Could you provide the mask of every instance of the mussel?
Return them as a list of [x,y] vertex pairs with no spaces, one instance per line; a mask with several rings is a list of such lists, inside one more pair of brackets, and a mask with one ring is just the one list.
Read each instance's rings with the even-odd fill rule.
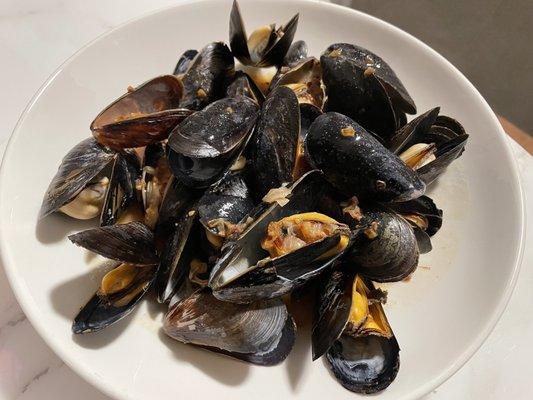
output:
[[216,297],[222,300],[243,303],[277,297],[287,293],[323,272],[332,262],[343,254],[349,246],[351,232],[347,226],[317,211],[321,193],[325,187],[319,171],[310,171],[291,186],[272,190],[265,197],[265,201],[250,213],[246,222],[247,228],[233,240],[228,241],[222,249],[222,253],[211,273],[209,285],[213,290]]
[[165,75],[149,80],[135,89],[131,88],[128,92],[104,109],[94,120],[91,124],[91,131],[98,142],[102,145],[114,149],[119,149],[140,147],[166,139],[171,130],[192,111],[179,107],[183,91],[183,87],[179,79],[172,75]]
[[348,117],[335,112],[328,112],[316,118],[310,127],[305,140],[305,152],[312,166],[323,171],[326,178],[330,183],[347,196],[356,196],[363,199],[387,202],[407,201],[421,196],[425,190],[425,185],[416,174],[397,157],[382,145],[361,126]]
[[414,102],[401,82],[389,65],[377,55],[364,48],[349,43],[337,43],[328,47],[320,58],[327,97],[327,110],[340,112],[352,118],[366,129],[387,140],[406,122],[405,113],[413,114],[417,112]]
[[385,315],[381,303],[383,299],[383,292],[376,290],[370,281],[346,271],[345,265],[341,265],[338,270],[333,271],[320,296],[319,307],[312,334],[313,358],[315,360],[325,354],[330,368],[337,379],[345,388],[353,392],[369,394],[379,392],[389,386],[396,377],[399,367],[399,346]]
[[194,49],[190,49],[186,51],[185,51],[180,57],[174,69],[173,74],[179,77],[181,77],[188,69],[192,61],[196,56],[198,53],[198,51]]
[[247,38],[247,37],[239,6],[236,0],[234,0],[231,12],[230,19],[229,33],[230,45],[233,55],[243,64],[258,67],[268,67],[274,65],[281,65],[286,54],[292,42],[297,28],[299,14],[295,15],[284,25],[276,29],[275,24],[267,25],[261,27],[257,29]]
[[264,102],[264,96],[261,90],[254,81],[249,75],[242,71],[236,71],[235,73],[233,82],[227,87],[226,92],[226,97],[232,97],[237,98],[243,96],[250,98],[260,105]]
[[308,47],[305,41],[300,40],[291,44],[283,60],[282,66],[285,66],[291,68],[297,65],[308,57]]
[[282,67],[277,75],[272,80],[270,87],[274,88],[278,86],[284,86],[288,87],[294,91],[300,104],[310,104],[321,110],[323,106],[325,95],[324,89],[322,83],[322,75],[320,63],[316,58],[310,57],[291,67]]
[[353,244],[347,257],[354,264],[361,275],[378,282],[389,282],[400,281],[414,272],[417,267],[420,252],[417,237],[413,228],[407,220],[393,211],[381,206],[365,207],[359,223],[363,229],[363,234],[358,235],[353,238]]
[[299,145],[300,115],[298,101],[294,93],[286,87],[279,87],[272,91],[267,97],[262,107],[251,145],[250,154],[254,179],[254,187],[256,196],[261,199],[270,189],[279,187],[283,184],[291,183],[297,178],[295,169],[301,146]]
[[259,111],[257,103],[246,97],[238,98],[225,98],[212,103],[204,109],[190,116],[174,129],[168,140],[169,152],[168,156],[170,166],[175,176],[186,185],[197,187],[206,187],[221,179],[241,153],[249,139]]
[[190,62],[181,79],[183,86],[183,96],[180,102],[180,107],[192,110],[200,110],[214,101],[223,98],[227,85],[231,80],[235,71],[234,60],[229,48],[223,42],[214,42],[205,46]]
[[279,363],[287,357],[293,346],[295,339],[295,324],[288,312],[284,303],[279,299],[258,302],[244,305],[225,302],[216,299],[208,289],[197,291],[190,296],[172,305],[165,317],[163,326],[165,333],[174,339],[184,343],[189,343],[239,359],[260,365],[274,365]]
[[461,155],[465,148],[468,136],[460,123],[450,117],[438,115],[440,110],[438,107],[430,110],[409,122],[396,133],[391,139],[389,148],[397,154],[410,167],[415,170],[422,180],[428,185],[434,181],[446,168],[450,163]]
[[88,138],[79,143],[65,155],[58,170],[46,191],[39,214],[39,218],[43,218],[50,214],[59,210],[72,217],[79,219],[89,219],[100,215],[105,199],[109,182],[109,177],[102,173],[106,168],[116,157],[116,153],[98,144],[94,138]]
[[159,260],[155,252],[152,232],[141,223],[137,222],[110,226],[92,229],[69,236],[70,240],[76,244],[110,259],[118,261],[113,269],[104,276],[96,293],[80,311],[73,321],[72,331],[77,334],[98,331],[123,318],[131,312],[147,291],[155,278],[156,268]]

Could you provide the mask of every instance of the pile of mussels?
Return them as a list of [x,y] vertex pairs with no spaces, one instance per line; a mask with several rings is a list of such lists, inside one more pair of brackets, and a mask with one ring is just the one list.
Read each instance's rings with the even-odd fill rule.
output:
[[[286,358],[295,342],[295,323],[285,304],[305,294],[314,300],[313,360],[325,355],[335,377],[347,389],[364,394],[383,390],[394,380],[399,368],[399,346],[382,308],[387,295],[372,283],[403,281],[416,270],[420,253],[431,251],[430,237],[441,228],[442,213],[424,191],[462,153],[468,137],[461,125],[435,108],[407,122],[406,114],[417,113],[414,102],[390,66],[376,54],[354,44],[332,43],[318,59],[309,55],[305,41],[293,41],[298,22],[298,14],[283,26],[267,25],[247,36],[237,2],[231,9],[229,32],[230,48],[222,42],[213,42],[198,50],[186,50],[171,75],[159,76],[129,91],[104,109],[90,125],[93,136],[76,145],[64,158],[44,197],[40,218],[58,211],[77,219],[100,218],[100,227],[70,235],[71,242],[114,261],[114,267],[102,279],[99,289],[74,319],[73,332],[77,334],[99,331],[129,314],[150,288],[155,290],[159,302],[169,304],[163,329],[171,338],[259,365],[275,365]],[[240,62],[237,72],[234,57]]]

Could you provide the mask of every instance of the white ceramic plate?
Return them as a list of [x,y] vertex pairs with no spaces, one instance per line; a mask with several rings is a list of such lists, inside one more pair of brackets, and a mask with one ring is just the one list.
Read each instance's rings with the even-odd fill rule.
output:
[[[66,234],[91,226],[54,215],[37,224],[37,216],[42,196],[64,153],[89,134],[89,123],[98,112],[131,84],[135,85],[157,75],[171,72],[180,53],[189,48],[198,48],[212,40],[227,40],[229,1],[204,1],[188,3],[137,19],[114,30],[84,48],[61,67],[41,89],[22,116],[8,146],[1,170],[0,211],[3,261],[16,296],[37,331],[72,368],[104,392],[116,398],[143,400],[169,398],[257,399],[261,398],[352,399],[358,396],[344,390],[330,375],[322,360],[311,362],[307,328],[301,328],[293,354],[281,365],[268,368],[255,367],[169,340],[160,331],[161,307],[145,302],[132,316],[99,334],[73,337],[70,332],[71,320],[97,287],[102,270],[95,269],[92,257],[67,241]],[[307,40],[312,54],[319,55],[331,42],[354,42],[375,51],[391,64],[415,100],[420,113],[439,104],[443,113],[458,118],[472,136],[464,154],[429,192],[444,211],[444,226],[434,239],[434,251],[421,259],[421,266],[410,282],[391,285],[386,311],[401,346],[401,369],[395,382],[379,397],[383,399],[414,399],[430,391],[458,370],[482,343],[503,311],[516,280],[523,239],[523,205],[517,172],[498,121],[479,93],[452,65],[428,47],[402,31],[379,20],[351,10],[324,3],[295,0],[279,2],[253,0],[241,4],[249,28],[274,21],[283,22],[296,12],[301,12],[297,38]]]

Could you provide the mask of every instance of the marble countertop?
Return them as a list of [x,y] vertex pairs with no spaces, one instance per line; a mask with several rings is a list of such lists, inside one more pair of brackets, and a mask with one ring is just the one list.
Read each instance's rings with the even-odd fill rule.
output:
[[[4,0],[0,5],[0,52],[2,60],[0,64],[0,142],[5,143],[23,109],[40,86],[57,66],[83,45],[98,35],[129,19],[147,12],[177,3],[177,0],[93,0],[89,2],[80,0],[28,0],[24,1]],[[529,246],[525,252],[521,275],[507,310],[488,340],[470,361],[452,378],[423,400],[466,399],[528,399],[533,397],[530,381],[530,361],[533,357],[533,321],[530,317],[533,301],[533,246]],[[0,268],[0,400],[50,400],[54,399],[101,400],[109,399],[80,378],[53,353],[34,330],[19,306],[10,288],[2,268]],[[533,158],[514,142],[510,141],[522,174],[522,180],[526,193],[527,212],[533,212]],[[527,235],[531,237],[533,232],[530,225]]]

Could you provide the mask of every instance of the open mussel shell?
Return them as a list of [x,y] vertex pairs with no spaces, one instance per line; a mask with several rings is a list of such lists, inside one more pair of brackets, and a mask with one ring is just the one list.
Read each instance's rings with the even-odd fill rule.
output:
[[328,99],[326,107],[328,111],[336,111],[351,117],[365,128],[386,140],[392,136],[406,121],[404,113],[415,113],[416,109],[414,103],[400,81],[389,66],[380,57],[365,49],[355,45],[344,43],[330,45],[320,58],[324,82]]
[[[314,212],[319,208],[318,203],[325,186],[320,173],[312,170],[289,188],[280,188],[286,190],[284,199],[279,198],[270,205],[266,203],[261,204],[248,215],[246,230],[235,239],[226,243],[222,249],[222,254],[213,268],[208,285],[214,290],[214,296],[222,300],[243,303],[282,296],[326,270],[348,247],[350,233],[347,227],[324,215]],[[297,232],[303,225],[330,230],[315,241],[305,241],[289,232]],[[293,242],[300,242],[298,250],[290,246]],[[275,247],[281,242],[282,249]],[[288,249],[283,248],[286,244],[290,245]]]
[[124,266],[138,270],[131,282],[117,282],[117,285],[124,284],[125,287],[108,294],[102,292],[102,287],[98,290],[88,302],[80,311],[73,321],[72,330],[74,334],[81,334],[99,331],[120,320],[132,312],[148,290],[155,276],[155,267],[151,266],[145,267],[121,264],[119,264],[105,276],[109,276]]
[[[416,146],[423,146],[419,153],[414,152],[415,157],[421,158],[421,162],[413,167],[422,180],[428,185],[432,182],[457,158],[462,154],[467,142],[468,136],[460,123],[451,117],[439,115],[440,108],[436,107],[428,111],[409,122],[396,133],[390,141],[389,148],[404,159],[408,164],[410,160],[408,155]],[[432,153],[427,155],[423,152]]]
[[154,247],[154,236],[151,230],[147,226],[140,222],[129,222],[131,223],[106,226],[86,230],[69,236],[69,240],[75,244],[109,259],[116,260],[125,263],[129,263],[137,265],[153,265],[158,264],[159,260]]
[[236,98],[244,96],[250,98],[260,105],[264,102],[265,97],[259,88],[253,80],[249,75],[242,71],[236,71],[232,83],[227,86],[226,93],[226,97],[232,97]]
[[177,63],[173,72],[173,74],[179,76],[184,74],[188,69],[192,61],[196,56],[198,53],[198,51],[194,49],[190,49],[186,51],[180,56],[180,57]]
[[234,59],[228,47],[223,42],[214,42],[205,46],[194,58],[190,63],[186,71],[181,78],[183,85],[183,96],[180,102],[180,107],[192,110],[200,110],[212,102],[223,97],[226,89],[226,86],[231,80],[235,71]]
[[275,30],[275,24],[262,27],[253,32],[248,39],[239,6],[236,0],[234,0],[230,17],[229,35],[230,45],[233,55],[243,64],[258,67],[268,67],[274,65],[281,65],[285,56],[289,49],[293,40],[298,24],[298,14],[294,15],[286,24]]
[[140,161],[134,151],[119,153],[114,161],[109,181],[109,187],[106,194],[105,200],[100,217],[100,226],[112,225],[118,222],[123,212],[127,210],[132,203],[137,201],[136,186],[136,181],[141,177]]
[[413,225],[426,232],[430,236],[432,236],[438,232],[442,225],[443,215],[443,211],[437,207],[434,201],[429,197],[424,195],[416,199],[407,202],[399,203],[392,203],[387,206],[400,214]]
[[416,235],[412,226],[406,219],[393,211],[380,207],[365,208],[360,224],[367,227],[363,233],[354,237],[348,259],[358,266],[358,270],[361,275],[378,282],[393,282],[403,280],[417,269],[420,252]]
[[238,232],[240,228],[239,224],[252,210],[254,206],[250,191],[245,181],[241,172],[235,172],[228,175],[214,187],[207,190],[197,203],[197,207],[200,221],[205,230],[209,242],[216,248],[220,248],[224,240],[228,237]]
[[163,143],[155,143],[145,147],[143,162],[142,175],[140,182],[140,188],[144,213],[144,223],[153,230],[158,222],[160,208],[167,185],[172,176],[166,155],[166,150]]
[[320,63],[316,58],[310,57],[302,61],[284,72],[284,67],[280,71],[273,79],[270,86],[272,89],[278,86],[284,86],[288,87],[294,91],[300,104],[305,103],[313,105],[322,110],[325,95],[322,83],[322,75]]
[[353,392],[370,394],[383,390],[395,379],[399,368],[399,346],[386,318],[381,304],[383,292],[375,289],[371,282],[349,272],[343,269],[347,266],[341,265],[340,270],[333,271],[322,290],[312,336],[313,361],[325,354],[330,368],[337,379],[345,388]]
[[284,304],[281,300],[273,300],[244,305],[220,301],[213,296],[210,291],[205,289],[196,292],[189,297],[172,306],[165,317],[163,328],[166,334],[180,342],[193,344],[214,351],[259,365],[276,365],[285,359],[291,350],[295,340],[295,325]]
[[167,241],[161,255],[161,260],[155,284],[156,288],[158,301],[162,303],[168,302],[171,298],[180,288],[189,275],[190,264],[195,254],[195,245],[199,238],[193,236],[193,230],[197,217],[197,212],[193,209],[186,209],[185,211],[177,221],[173,233]]
[[164,75],[150,80],[128,92],[104,109],[91,124],[91,130],[94,136],[99,143],[110,148],[117,149],[140,147],[166,139],[172,129],[192,111],[178,107],[183,93],[183,88],[179,79],[172,75]]
[[310,127],[305,142],[305,152],[312,166],[323,171],[325,177],[330,183],[347,196],[355,195],[359,198],[386,202],[407,201],[422,195],[425,190],[425,185],[411,168],[406,166],[403,161],[384,147],[362,127],[351,119],[341,114],[333,112],[328,112],[316,118]]
[[287,66],[291,68],[297,65],[302,61],[308,57],[308,47],[305,41],[301,40],[292,43],[283,60],[283,66]]
[[169,152],[168,156],[170,166],[175,176],[186,185],[196,187],[205,187],[209,186],[222,178],[242,151],[250,137],[258,115],[259,107],[255,102],[245,96],[240,98],[225,98],[212,103],[204,109],[192,115],[175,128],[168,140]]
[[[116,153],[98,144],[94,138],[88,138],[79,143],[66,154],[61,163],[45,194],[39,214],[39,218],[43,218],[52,213],[57,211],[62,207],[74,200],[111,162],[116,157]],[[100,208],[98,206],[93,216],[99,215]],[[106,188],[103,188],[100,197],[105,193]]]
[[254,180],[254,191],[258,198],[262,198],[270,189],[278,187],[285,183],[291,183],[296,178],[294,174],[299,148],[300,116],[298,101],[294,93],[287,87],[278,87],[269,94],[263,104],[252,141],[250,150]]

